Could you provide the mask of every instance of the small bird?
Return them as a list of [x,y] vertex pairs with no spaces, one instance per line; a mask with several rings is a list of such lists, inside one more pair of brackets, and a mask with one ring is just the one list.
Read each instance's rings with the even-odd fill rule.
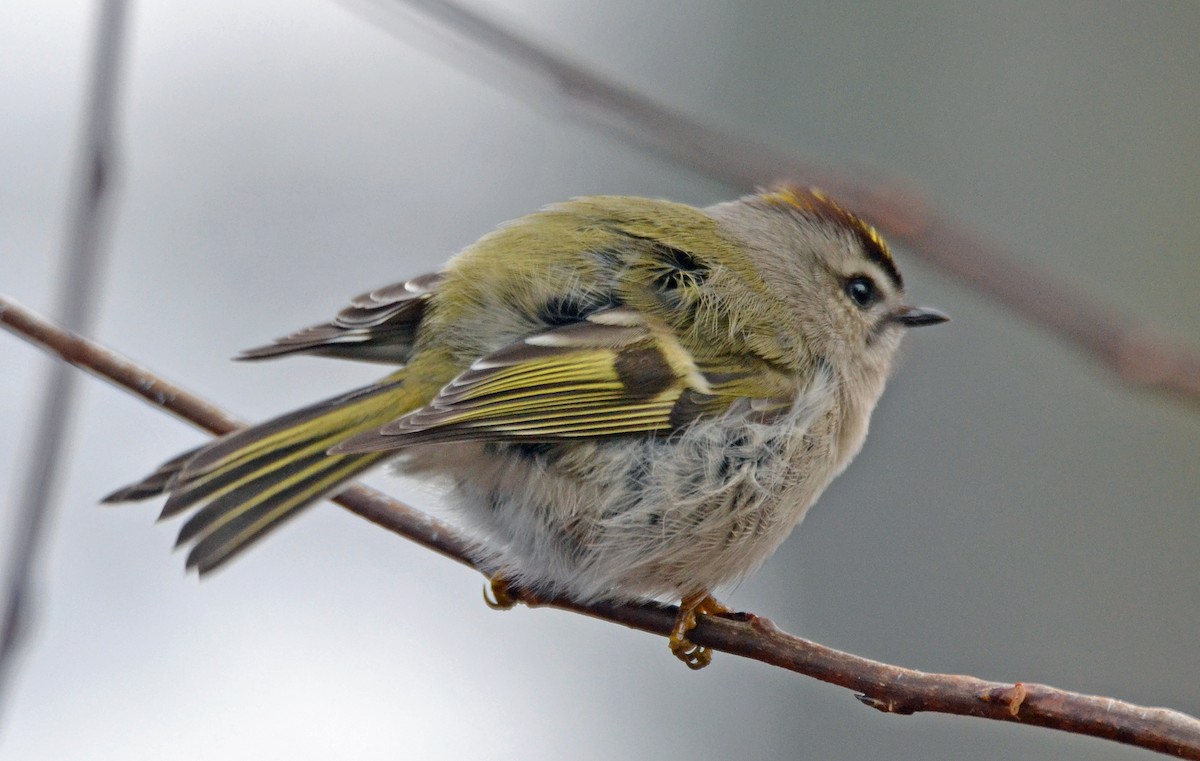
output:
[[711,594],[756,570],[790,533],[828,484],[860,451],[905,329],[944,322],[942,312],[904,304],[902,278],[884,240],[869,226],[817,190],[787,185],[702,209],[666,201],[620,196],[583,197],[549,207],[500,227],[451,259],[442,270],[360,295],[333,319],[241,354],[244,360],[308,354],[399,366],[380,381],[222,437],[171,460],[145,479],[105,498],[114,502],[167,494],[163,518],[191,510],[177,541],[191,546],[186,565],[205,575],[306,507],[371,467],[390,460],[399,472],[442,484],[463,525],[478,537],[480,566],[495,570],[491,586],[496,608],[559,595],[578,601],[679,600],[680,610],[669,642],[672,652],[693,669],[708,665],[712,652],[687,640],[698,616],[728,612]]

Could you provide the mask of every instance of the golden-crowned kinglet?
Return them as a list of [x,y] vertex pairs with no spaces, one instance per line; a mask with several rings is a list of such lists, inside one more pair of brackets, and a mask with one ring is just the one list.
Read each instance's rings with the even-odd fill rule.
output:
[[707,664],[712,653],[686,640],[697,613],[722,612],[710,592],[755,570],[788,535],[825,487],[859,452],[904,330],[943,322],[943,313],[904,304],[901,277],[884,241],[868,226],[815,190],[784,187],[704,209],[632,197],[585,197],[550,207],[503,226],[452,258],[443,271],[363,294],[333,319],[241,355],[253,359],[300,353],[393,364],[400,368],[378,382],[232,434],[171,460],[151,476],[106,498],[113,502],[168,493],[164,517],[195,507],[178,540],[192,545],[186,564],[202,574],[215,568],[303,508],[368,468],[390,459],[401,472],[441,481],[465,524],[480,537],[481,564],[494,569],[497,603],[511,604],[514,594],[570,597],[575,600],[664,598],[683,601],[670,647],[693,668]]

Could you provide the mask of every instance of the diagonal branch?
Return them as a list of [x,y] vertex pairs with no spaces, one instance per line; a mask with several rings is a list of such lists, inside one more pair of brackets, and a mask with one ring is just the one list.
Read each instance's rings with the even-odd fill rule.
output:
[[[1158,391],[1200,406],[1200,349],[1130,317],[1050,271],[1029,263],[1033,260],[954,221],[954,217],[893,178],[866,171],[851,173],[832,170],[738,135],[719,130],[595,72],[452,0],[375,0],[381,10],[408,7],[444,40],[433,50],[454,65],[535,107],[553,110],[586,125],[605,129],[666,159],[742,191],[751,190],[768,177],[821,188],[878,227],[891,240],[904,245],[915,255],[1083,352],[1131,386]],[[371,13],[370,18],[389,29],[389,19]]]
[[[729,617],[704,617],[688,637],[695,643],[783,668],[853,690],[864,704],[889,713],[941,712],[1033,725],[1112,740],[1183,758],[1200,760],[1200,720],[1170,709],[1142,707],[1104,697],[1083,695],[1037,684],[989,682],[968,676],[923,673],[866,659],[784,633],[766,619],[740,613]],[[162,379],[146,369],[97,344],[60,329],[7,298],[0,296],[0,326],[70,363],[214,434],[236,430],[240,422],[215,406]],[[468,542],[449,526],[367,487],[352,485],[336,495],[335,503],[397,534],[465,565],[474,567],[468,556]],[[543,603],[663,636],[674,626],[675,609],[655,605],[579,604],[566,599],[553,599]]]

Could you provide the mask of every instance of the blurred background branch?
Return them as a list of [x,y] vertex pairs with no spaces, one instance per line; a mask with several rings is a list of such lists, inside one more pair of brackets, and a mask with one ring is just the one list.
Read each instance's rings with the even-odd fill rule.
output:
[[[115,179],[116,123],[126,11],[125,0],[105,0],[99,5],[89,81],[84,105],[80,143],[71,190],[65,238],[59,264],[61,276],[55,311],[65,330],[89,332],[100,295],[110,199]],[[26,454],[10,553],[3,580],[3,620],[0,624],[0,706],[4,703],[18,650],[29,627],[33,603],[34,575],[60,482],[60,468],[76,394],[76,374],[61,363],[55,363],[49,368],[37,412],[31,417],[32,443]]]
[[[728,618],[706,616],[689,636],[694,642],[858,691],[858,700],[885,713],[937,712],[1028,724],[1111,740],[1182,758],[1200,759],[1200,720],[1172,710],[1139,706],[1105,697],[1082,695],[1039,684],[990,682],[968,676],[926,673],[869,660],[781,632],[769,620],[741,613]],[[56,326],[0,294],[0,326],[63,360],[62,367],[73,365],[211,433],[220,435],[236,429],[241,424],[226,412],[106,348]],[[401,536],[470,567],[479,569],[468,556],[469,542],[448,525],[372,489],[355,484],[331,498],[339,505]],[[676,610],[656,605],[581,604],[565,599],[539,600],[539,604],[572,611],[663,636],[671,632]]]
[[[443,44],[431,46],[445,61],[533,106],[555,110],[574,120],[605,129],[674,163],[724,183],[744,193],[777,180],[818,187],[877,226],[890,241],[906,246],[913,255],[949,274],[1086,354],[1131,386],[1160,392],[1200,405],[1200,349],[1145,322],[1133,318],[996,241],[968,227],[900,181],[866,170],[829,169],[741,136],[719,130],[613,81],[453,0],[376,0],[367,16],[389,30],[398,31],[386,13],[408,8],[435,29]],[[363,9],[359,2],[347,2],[349,8]]]

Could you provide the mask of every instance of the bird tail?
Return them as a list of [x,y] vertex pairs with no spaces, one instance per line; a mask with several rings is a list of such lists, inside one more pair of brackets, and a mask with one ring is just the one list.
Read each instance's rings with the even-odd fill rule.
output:
[[192,543],[185,565],[203,575],[224,563],[309,505],[363,471],[396,454],[392,451],[357,454],[328,455],[327,450],[348,438],[380,426],[401,415],[414,405],[400,389],[403,381],[393,379],[335,397],[226,436],[170,460],[144,479],[114,492],[102,501],[112,503],[170,494],[159,519],[174,516],[192,507],[198,508],[182,527],[176,545]]

